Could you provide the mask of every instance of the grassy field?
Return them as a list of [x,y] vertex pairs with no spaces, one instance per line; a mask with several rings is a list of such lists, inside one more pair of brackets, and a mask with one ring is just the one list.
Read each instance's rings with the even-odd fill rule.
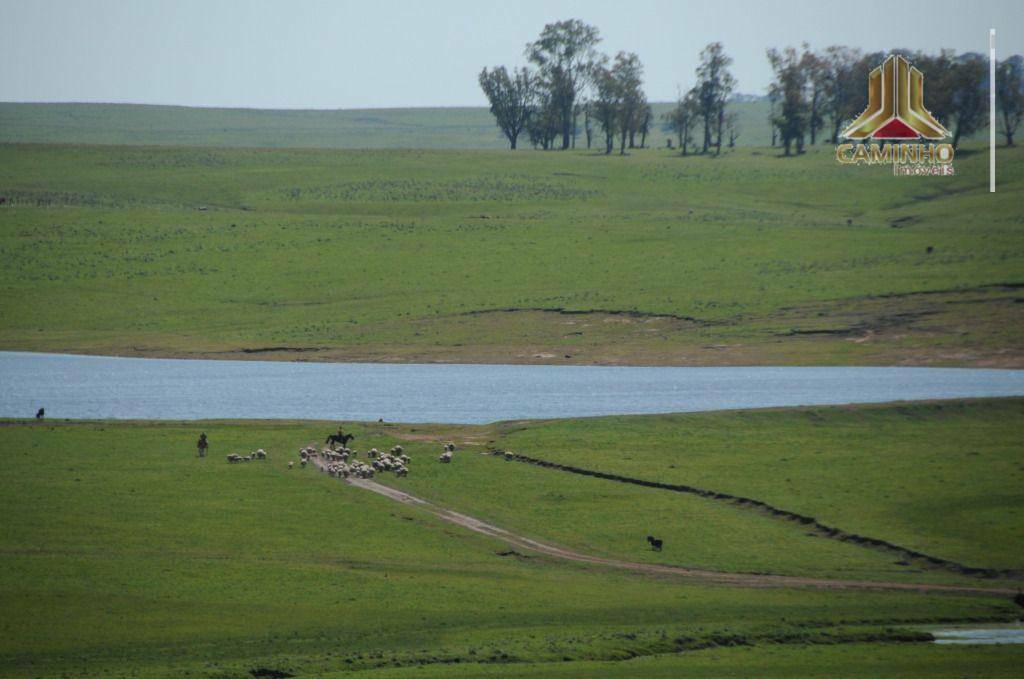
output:
[[761,500],[861,534],[882,538],[930,554],[996,568],[1024,569],[1024,461],[1020,454],[1024,436],[1024,400],[1011,400],[767,410],[554,421],[510,431],[500,443],[514,451],[554,462],[665,483],[686,484]]
[[883,168],[841,167],[824,146],[801,158],[784,159],[767,149],[741,149],[719,157],[679,157],[663,150],[640,151],[623,158],[576,152],[258,150],[172,147],[47,146],[0,144],[0,308],[0,348],[152,356],[333,360],[710,365],[715,364],[899,364],[1021,367],[1024,312],[1019,288],[1024,282],[1021,195],[1024,150],[999,150],[999,192],[987,193],[987,156],[977,147],[960,152],[954,178],[894,178]]
[[[196,108],[121,104],[41,104],[0,102],[0,143],[53,143],[288,148],[506,149],[508,144],[487,108],[482,107],[330,110],[275,110]],[[744,146],[766,146],[770,144],[767,101],[732,103],[729,110],[737,114],[741,131],[737,143]],[[650,147],[663,148],[670,133],[660,117],[674,105],[666,103],[652,103],[656,123],[646,143]],[[580,118],[578,144],[582,149],[586,144]],[[526,134],[519,140],[522,147],[529,148]]]
[[[972,597],[905,592],[739,588],[605,569],[530,554],[502,556],[504,544],[440,522],[426,513],[287,463],[299,446],[322,438],[333,422],[26,422],[0,422],[0,453],[8,464],[0,486],[0,608],[0,664],[9,675],[102,674],[241,676],[260,667],[306,674],[388,669],[377,674],[544,676],[672,676],[682,671],[790,676],[795,672],[830,676],[873,667],[880,674],[912,676],[1008,675],[1020,666],[1021,648],[950,648],[911,643],[924,623],[1018,619],[1020,610],[1004,597]],[[638,456],[652,444],[660,449],[658,476],[690,481],[716,480],[770,496],[780,486],[791,504],[816,493],[844,512],[840,525],[865,523],[881,538],[908,538],[904,504],[885,501],[886,490],[928,478],[938,488],[952,458],[975,494],[1003,498],[969,536],[938,537],[951,520],[922,489],[913,518],[931,548],[981,566],[1020,566],[1021,534],[1012,527],[1021,504],[1018,463],[1021,399],[953,404],[682,415],[674,423],[656,418],[505,423],[482,427],[352,424],[359,450],[401,441],[414,458],[409,478],[380,480],[538,538],[626,558],[720,569],[1013,587],[1017,579],[981,580],[938,569],[897,566],[882,552],[805,535],[802,527],[697,498],[583,477],[477,454],[491,444],[545,457],[567,452],[610,468],[622,449]],[[797,457],[825,450],[836,459],[834,429],[859,442],[849,453],[862,463],[871,444],[896,436],[901,456],[876,455],[869,475],[837,487],[826,469],[800,475],[765,472],[783,455]],[[678,443],[679,430],[718,432],[725,426],[745,445],[745,457],[696,455]],[[223,454],[268,449],[269,461],[228,466]],[[461,442],[453,465],[437,465],[438,439]],[[196,460],[192,447],[199,427],[211,435],[211,457]],[[660,555],[646,550],[641,539],[653,526],[667,541]],[[970,431],[972,455],[958,451],[950,431]],[[565,446],[550,450],[546,444],[555,433]]]
[[[1024,542],[1021,443],[1024,438],[1024,400],[1008,399],[920,404],[813,408],[502,423],[459,431],[471,450],[502,449],[549,461],[661,483],[684,484],[756,499],[851,532],[881,539],[933,556],[976,567],[1024,570]],[[529,535],[542,535],[560,543],[603,555],[711,569],[852,578],[960,581],[961,576],[847,542],[826,539],[804,527],[754,510],[693,495],[642,487],[469,454],[460,460],[459,475],[449,474],[443,465],[431,465],[408,478],[383,481]],[[674,547],[661,553],[639,552],[644,535],[656,533]],[[502,483],[494,485],[495,466],[501,467]]]

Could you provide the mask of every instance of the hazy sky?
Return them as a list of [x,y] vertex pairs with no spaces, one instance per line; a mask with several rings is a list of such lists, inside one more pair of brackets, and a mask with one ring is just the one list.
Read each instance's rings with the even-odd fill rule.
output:
[[620,50],[637,51],[646,68],[646,88],[651,101],[674,100],[678,88],[690,86],[699,51],[708,41],[722,41],[735,62],[733,71],[741,92],[762,94],[771,77],[764,48],[809,42],[816,48],[839,43],[877,51],[899,46],[932,51],[942,47],[987,53],[989,28],[996,28],[999,54],[1024,53],[1024,0],[860,0],[799,2],[730,0],[687,2],[618,0],[486,2],[482,0],[417,2],[394,0],[279,1],[153,0],[115,1],[0,0],[0,101],[88,101],[273,108],[343,108],[484,105],[475,77],[483,65],[523,65],[523,48],[548,22],[575,17],[596,25],[604,38],[600,49],[610,55]]

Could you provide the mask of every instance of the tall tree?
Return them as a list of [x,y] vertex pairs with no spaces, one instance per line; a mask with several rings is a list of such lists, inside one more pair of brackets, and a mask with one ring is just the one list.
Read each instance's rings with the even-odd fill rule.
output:
[[1007,146],[1014,146],[1014,135],[1024,116],[1024,57],[1017,55],[1003,61],[998,64],[996,75],[996,90],[997,106],[1000,112],[1001,131],[1006,138]]
[[809,107],[806,98],[807,85],[806,80],[807,74],[801,62],[801,58],[794,48],[790,47],[780,52],[773,48],[766,51],[776,78],[770,86],[770,91],[776,95],[780,102],[780,111],[774,122],[779,132],[786,156],[790,155],[795,142],[797,154],[803,153],[804,140],[808,125]]
[[860,100],[858,94],[866,88],[866,73],[861,75],[859,65],[861,58],[860,51],[843,46],[834,45],[826,48],[821,58],[823,63],[823,85],[821,109],[821,117],[829,119],[831,126],[830,142],[837,143],[839,131],[844,123],[859,114],[862,107],[858,108],[857,104]]
[[572,19],[546,25],[538,39],[527,45],[526,56],[538,67],[541,80],[550,97],[552,106],[560,114],[562,141],[562,149],[570,148],[573,115],[577,98],[593,78],[594,69],[600,60],[595,48],[600,41],[598,29],[579,20]]
[[768,121],[771,131],[771,147],[775,147],[777,143],[778,129],[775,123],[780,95],[776,89],[770,86],[768,89],[768,94],[769,108]]
[[587,150],[591,149],[592,145],[593,129],[593,103],[590,101],[586,101],[583,105],[584,129],[586,140]]
[[988,61],[977,54],[968,53],[957,58],[951,71],[952,97],[952,106],[951,117],[953,124],[953,147],[957,148],[962,137],[971,135],[983,126],[987,119],[988,99],[987,83],[988,77]]
[[822,113],[823,105],[827,84],[828,70],[825,58],[811,51],[808,44],[804,43],[804,50],[801,60],[801,65],[805,72],[805,78],[808,89],[807,97],[808,109],[808,119],[807,123],[811,146],[816,143],[818,130],[823,126],[824,121]]
[[595,97],[593,103],[594,118],[601,127],[605,137],[605,151],[606,155],[611,153],[614,146],[614,137],[618,125],[621,96],[617,80],[611,70],[603,66],[599,66],[596,70],[594,79],[595,89]]
[[[924,100],[929,111],[945,126],[952,129],[953,122],[955,92],[954,73],[956,66],[956,56],[953,50],[945,49],[934,55],[927,54],[919,51],[914,53],[898,50],[894,51],[909,58],[915,67],[924,73]],[[871,68],[881,63],[880,57]]]
[[695,87],[700,115],[703,123],[704,131],[702,152],[706,153],[712,144],[712,132],[718,130],[717,139],[715,144],[719,153],[721,148],[722,129],[726,104],[735,86],[735,80],[728,69],[732,62],[732,58],[725,54],[723,46],[719,41],[707,45],[701,53],[701,61],[696,70],[697,83]]
[[511,76],[504,65],[489,70],[485,67],[479,75],[479,82],[490,104],[490,111],[494,115],[497,124],[509,141],[511,150],[517,149],[517,139],[527,123],[534,101],[534,76],[525,68],[513,70]]
[[554,141],[561,131],[561,120],[560,113],[552,103],[550,95],[545,92],[539,92],[536,98],[535,104],[531,109],[526,128],[531,143],[535,148],[539,147],[545,150],[553,149]]
[[618,96],[617,117],[618,129],[620,137],[620,155],[624,155],[628,138],[631,142],[637,128],[641,112],[646,103],[642,88],[643,67],[638,56],[634,53],[619,52],[616,56],[611,69],[611,73]]
[[640,148],[645,148],[647,136],[650,134],[653,122],[653,111],[650,104],[646,103],[646,97],[645,102],[642,108],[638,125],[638,131],[641,136]]

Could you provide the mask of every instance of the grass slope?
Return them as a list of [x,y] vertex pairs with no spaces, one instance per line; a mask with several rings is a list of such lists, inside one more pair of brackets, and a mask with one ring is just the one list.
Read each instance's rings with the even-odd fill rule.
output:
[[[502,544],[436,521],[428,515],[305,469],[285,468],[297,446],[320,438],[329,423],[287,422],[134,423],[5,421],[0,428],[0,452],[7,465],[0,486],[0,512],[6,518],[0,537],[0,663],[8,675],[103,674],[242,676],[255,667],[286,669],[301,675],[411,665],[454,675],[453,664],[476,663],[461,674],[503,670],[505,676],[562,672],[572,675],[654,673],[759,667],[782,676],[802,667],[867,667],[902,675],[954,674],[975,663],[993,675],[1020,665],[1020,649],[934,648],[891,644],[918,636],[901,629],[929,622],[1015,619],[1018,610],[1007,599],[804,589],[739,589],[607,570],[537,557],[502,557]],[[539,537],[578,539],[598,550],[646,558],[638,548],[622,545],[612,513],[629,523],[630,515],[699,512],[658,558],[677,561],[687,538],[710,566],[743,568],[741,540],[752,540],[746,551],[767,551],[760,565],[813,573],[831,570],[846,558],[851,572],[895,578],[871,552],[808,538],[801,544],[799,527],[773,526],[758,517],[676,505],[645,491],[633,495],[631,512],[622,513],[612,491],[579,494],[569,476],[460,450],[452,466],[433,464],[434,438],[511,437],[572,423],[532,423],[514,432],[474,427],[451,429],[406,425],[354,425],[362,447],[402,440],[415,458],[407,487],[446,496],[458,506],[518,521]],[[270,461],[228,466],[221,456],[260,446],[270,451]],[[989,424],[1020,402],[981,403],[969,417]],[[199,426],[210,433],[212,456],[198,461],[192,447]],[[755,535],[763,530],[794,554],[771,553]],[[965,460],[964,467],[1001,468],[990,455]],[[922,532],[944,519],[921,516]],[[855,518],[858,504],[837,492]],[[770,413],[785,427],[793,413]],[[630,430],[623,444],[643,437]],[[629,663],[600,664],[642,656]],[[637,430],[650,422],[636,417]],[[903,424],[914,431],[916,417]]]
[[577,153],[275,150],[2,145],[0,154],[0,300],[1,348],[119,354],[329,360],[667,364],[911,364],[1022,366],[1020,286],[1024,281],[1019,194],[1024,180],[1021,149],[1000,150],[1000,192],[987,193],[987,156],[973,149],[960,153],[954,178],[894,178],[883,168],[840,167],[825,147],[797,159],[783,159],[764,149],[688,158],[650,149],[624,158]]

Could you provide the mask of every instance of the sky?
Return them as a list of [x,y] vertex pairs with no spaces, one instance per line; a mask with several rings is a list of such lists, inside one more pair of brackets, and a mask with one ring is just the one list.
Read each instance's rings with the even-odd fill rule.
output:
[[699,52],[708,42],[721,41],[733,61],[739,93],[763,94],[772,77],[764,49],[809,42],[814,49],[840,43],[873,51],[897,46],[934,52],[943,47],[987,53],[989,28],[997,28],[997,52],[1001,57],[1024,52],[1024,0],[928,0],[787,1],[720,0],[713,2],[618,0],[489,2],[484,0],[355,0],[249,0],[0,0],[0,101],[65,102],[112,102],[224,107],[332,109],[486,105],[476,79],[482,66],[525,65],[524,48],[548,23],[574,17],[595,25],[602,35],[601,51],[613,56],[619,50],[638,52],[646,71],[646,91],[651,101],[668,101],[692,85]]

